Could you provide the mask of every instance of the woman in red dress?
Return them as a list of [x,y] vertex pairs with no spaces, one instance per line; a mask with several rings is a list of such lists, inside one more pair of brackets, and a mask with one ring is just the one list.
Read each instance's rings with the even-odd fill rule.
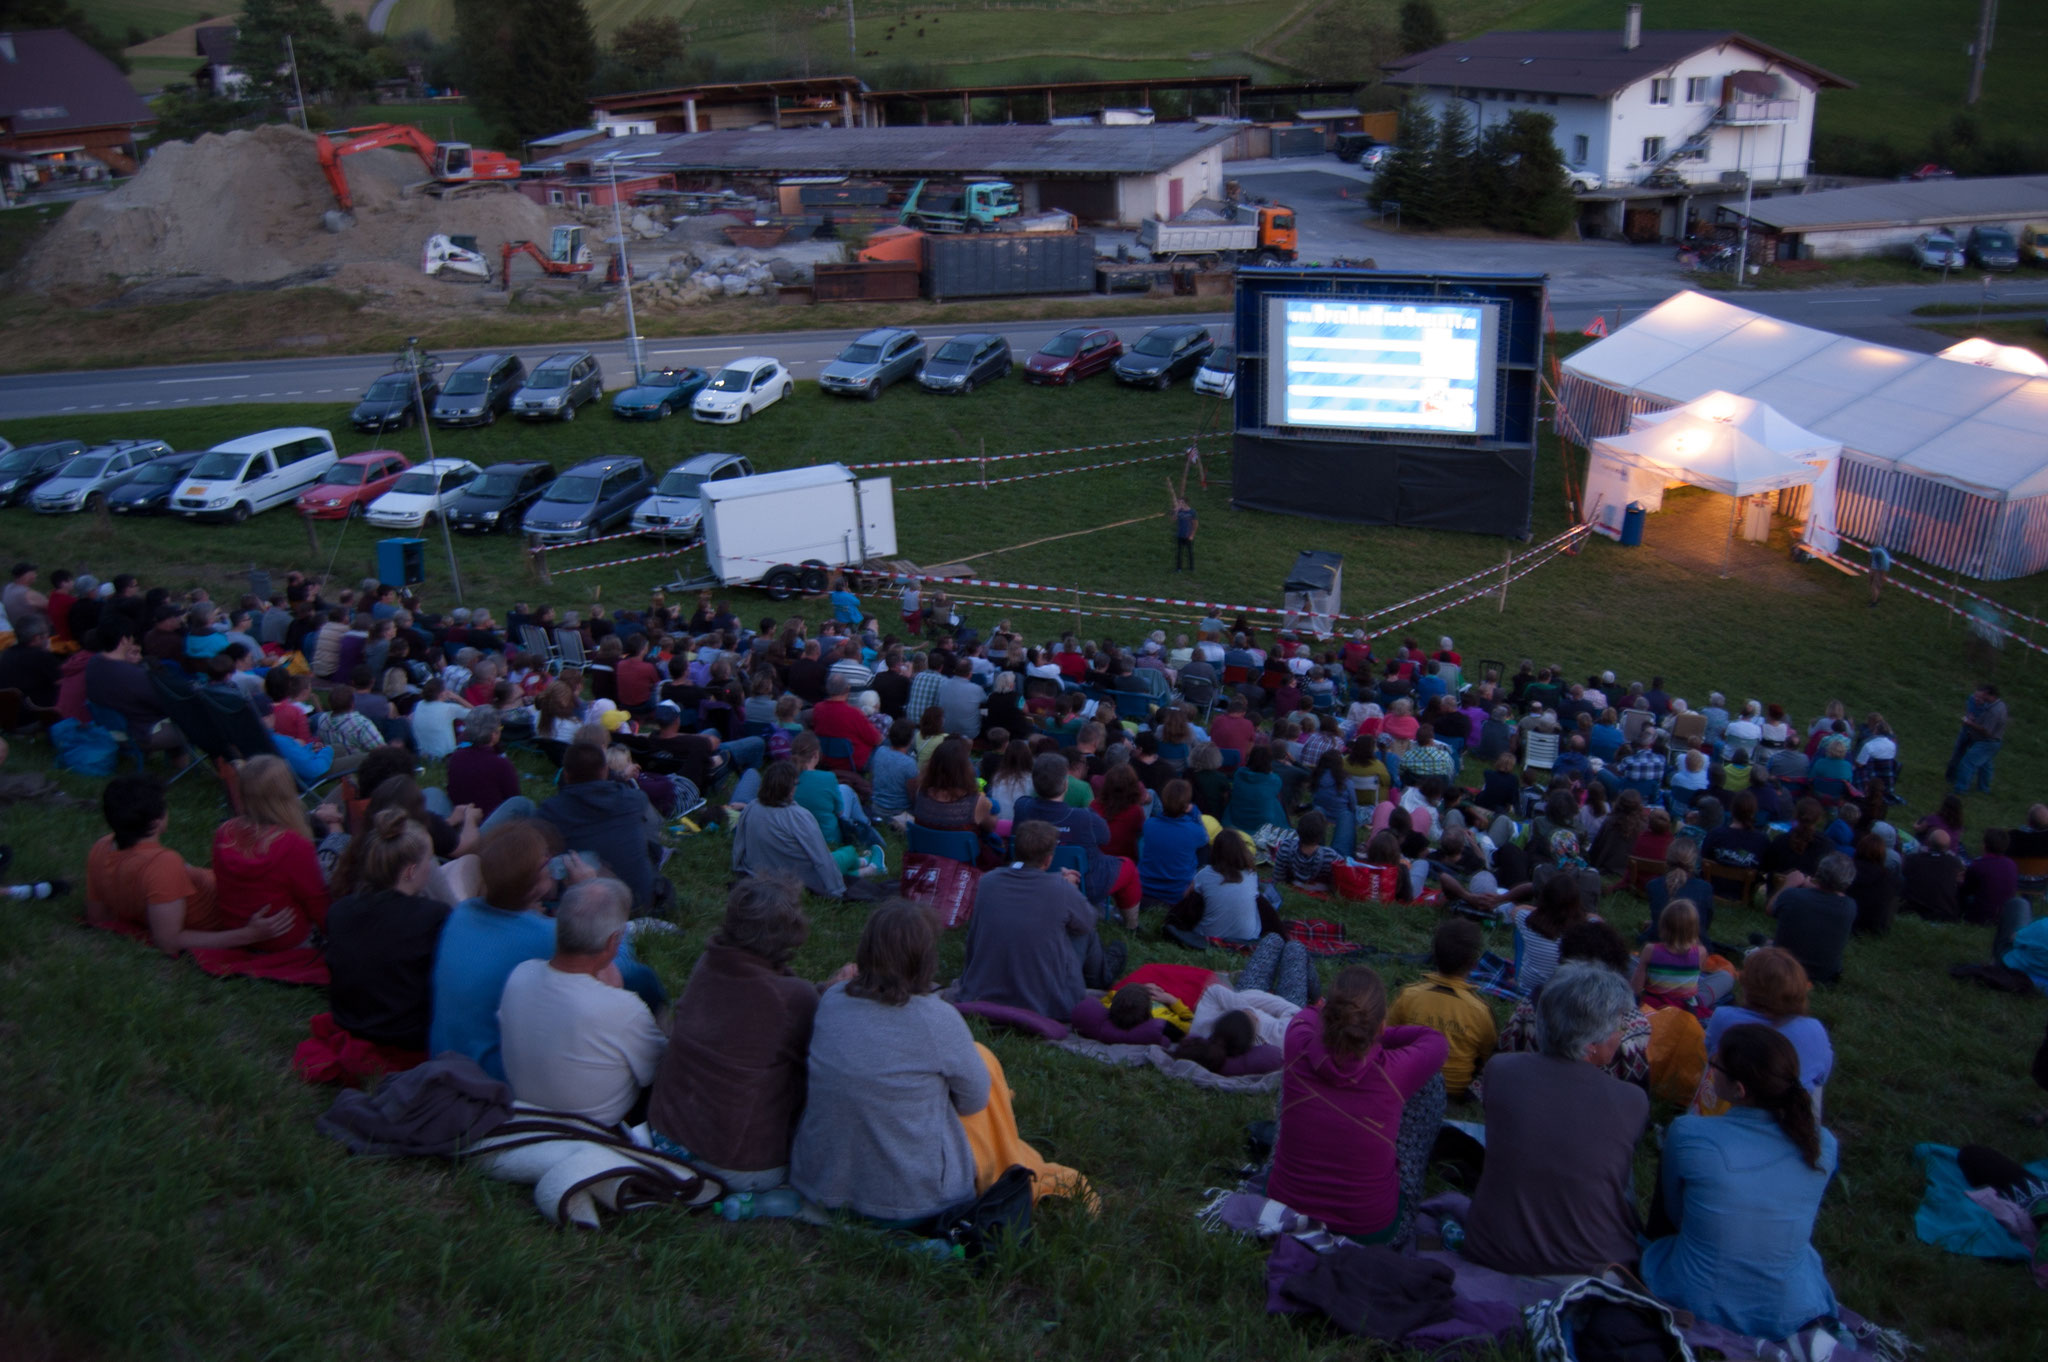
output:
[[324,928],[330,897],[294,778],[283,758],[267,755],[248,759],[238,771],[242,813],[219,827],[211,847],[218,911],[236,928],[267,909],[288,910],[294,915],[294,926],[271,940],[253,945],[252,949],[281,950],[308,944],[315,928]]

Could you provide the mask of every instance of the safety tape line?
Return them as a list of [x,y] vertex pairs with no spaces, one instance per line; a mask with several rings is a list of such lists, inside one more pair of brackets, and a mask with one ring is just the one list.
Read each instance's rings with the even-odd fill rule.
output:
[[[1401,602],[1355,617],[1339,617],[1363,624],[1443,594],[1458,587],[1492,576],[1498,569],[1490,567],[1437,587]],[[1525,561],[1532,554],[1568,547],[1567,542],[1584,537],[1591,529],[1590,525],[1581,524],[1572,527],[1548,540],[1524,550],[1513,556],[1511,563]],[[1406,624],[1377,629],[1372,636],[1396,631]],[[1415,618],[1428,618],[1427,614]]]
[[[1949,590],[1972,599],[1995,607],[2008,617],[2034,625],[2048,626],[2048,621],[2025,614],[1998,601],[1952,582],[1944,582],[1937,576],[1914,565],[1894,559],[1892,570],[1909,572],[1936,583]],[[1837,531],[1838,539],[1868,553],[1871,547]]]
[[582,548],[623,539],[638,538],[643,539],[649,537],[640,531],[631,530],[609,535],[557,543],[541,542],[534,547],[536,552],[557,552]]
[[902,485],[895,490],[903,492],[949,489],[992,487],[1001,484],[1054,477],[1086,471],[1097,471],[1181,457],[1181,450],[1167,453],[1056,470],[1003,477],[931,484]]
[[[1440,604],[1381,630],[1375,636],[1397,633],[1423,620],[1442,614],[1466,604],[1495,597],[1501,587],[1490,585],[1487,589],[1470,593],[1456,600]],[[1526,576],[1567,551],[1569,546],[1559,545],[1550,549],[1538,560],[1530,562],[1519,571],[1511,573],[1502,585],[1509,584]]]
[[953,598],[957,604],[985,607],[998,612],[1023,611],[1069,615],[1086,615],[1098,618],[1167,625],[1185,625],[1188,617],[1172,618],[1126,612],[1098,607],[1065,607],[979,598]]
[[639,555],[593,564],[584,564],[571,567],[550,569],[550,575],[564,575],[570,573],[602,569],[658,559],[675,557],[697,546],[700,541],[691,541],[675,548],[649,554]]
[[[2033,651],[2048,654],[2048,646],[2035,641],[1959,608],[1938,596],[1904,581],[1893,580],[1888,583],[1890,588],[1902,591],[1925,600],[1964,619],[1974,629],[1991,631],[2010,639]],[[1808,546],[1807,552],[1833,564],[1853,575],[1865,575],[1868,570],[1836,555],[1823,552]],[[1933,578],[1940,585],[1948,585]],[[2020,619],[2029,619],[2021,614]]]
[[[1171,436],[1062,448],[993,455],[886,461],[851,464],[848,468],[858,471],[913,467],[982,464],[1093,452],[1164,443],[1176,443],[1185,448],[1188,442],[1177,436]],[[1220,440],[1228,437],[1223,432],[1195,436],[1195,442]]]

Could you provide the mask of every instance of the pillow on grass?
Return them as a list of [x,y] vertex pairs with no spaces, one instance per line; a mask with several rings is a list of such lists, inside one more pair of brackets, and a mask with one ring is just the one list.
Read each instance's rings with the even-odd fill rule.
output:
[[1266,1074],[1279,1071],[1283,1067],[1284,1057],[1280,1047],[1262,1044],[1255,1046],[1242,1055],[1230,1057],[1225,1062],[1221,1071],[1222,1076],[1235,1077]]
[[[952,1004],[961,1014],[980,1017],[992,1024],[1007,1027],[1050,1040],[1064,1039],[1070,1032],[1070,1028],[1062,1023],[1026,1009],[994,1003],[970,1001],[957,1001]],[[1107,1011],[1096,1004],[1098,1011]]]
[[1167,1023],[1154,1017],[1137,1027],[1127,1030],[1116,1026],[1109,1020],[1109,1009],[1096,997],[1087,997],[1077,1003],[1070,1018],[1074,1030],[1088,1039],[1107,1044],[1147,1046],[1168,1044]]

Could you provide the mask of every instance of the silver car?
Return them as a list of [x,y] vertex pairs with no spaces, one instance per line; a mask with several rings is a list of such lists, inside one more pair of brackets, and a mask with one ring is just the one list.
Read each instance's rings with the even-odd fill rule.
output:
[[893,328],[885,328],[867,333],[852,343],[820,373],[818,382],[822,391],[875,400],[886,386],[916,373],[926,357],[926,345],[914,332]]
[[597,358],[588,351],[556,353],[537,364],[513,399],[511,409],[515,416],[528,419],[556,419],[567,422],[575,419],[577,407],[599,399],[603,390],[603,377]]
[[750,461],[742,456],[715,452],[695,455],[667,471],[651,494],[635,508],[631,522],[632,530],[643,535],[662,538],[693,538],[702,527],[701,490],[705,483],[749,476],[753,471]]
[[94,447],[72,458],[34,492],[30,503],[38,513],[67,513],[97,508],[107,493],[128,480],[145,463],[173,452],[169,443],[152,439],[131,439]]
[[1921,269],[1960,269],[1966,264],[1963,247],[1952,234],[1943,231],[1934,231],[1916,238],[1913,248],[1916,262]]

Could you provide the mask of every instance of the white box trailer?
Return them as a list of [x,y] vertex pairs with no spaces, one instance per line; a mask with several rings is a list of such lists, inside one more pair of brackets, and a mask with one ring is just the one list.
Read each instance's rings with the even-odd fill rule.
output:
[[827,464],[706,483],[701,492],[704,546],[709,575],[722,586],[760,585],[776,600],[825,589],[832,569],[863,566],[870,561],[897,553],[892,484],[888,477],[860,478],[842,464]]

